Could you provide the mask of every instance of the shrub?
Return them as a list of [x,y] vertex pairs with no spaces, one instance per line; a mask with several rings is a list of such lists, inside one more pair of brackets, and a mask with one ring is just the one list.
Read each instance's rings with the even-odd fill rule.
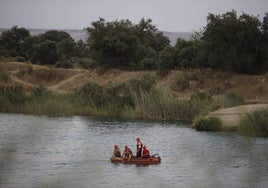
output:
[[154,70],[156,65],[156,61],[155,58],[151,58],[148,57],[144,58],[141,62],[141,68],[144,70]]
[[94,69],[98,67],[99,65],[97,61],[90,58],[72,58],[72,60],[73,60],[84,68],[87,69]]
[[212,97],[209,93],[203,92],[198,92],[196,93],[192,95],[191,94],[190,101],[195,101],[193,100],[200,101],[209,101],[213,98]]
[[193,124],[193,128],[194,128],[198,131],[220,131],[222,126],[221,123],[220,119],[216,117],[201,117],[197,119],[196,119]]
[[149,74],[144,74],[142,78],[139,80],[135,78],[132,78],[129,82],[131,89],[136,92],[141,90],[146,91],[147,91],[151,90],[154,85],[156,84],[156,80],[155,77]]
[[104,97],[104,88],[96,84],[97,83],[88,82],[88,83],[81,87],[77,94],[83,98],[86,103],[86,104],[91,105],[95,105],[96,107],[100,107],[105,105],[106,103],[106,101]]
[[230,106],[234,106],[243,105],[245,104],[245,100],[244,96],[240,93],[236,92],[228,92],[226,95],[227,100],[227,104],[225,105]]
[[[8,73],[2,69],[0,71],[0,82],[4,82],[5,83],[9,81],[10,81],[10,77]],[[1,69],[1,65],[0,67]]]
[[268,135],[268,109],[264,109],[266,110],[255,111],[246,115],[246,117],[245,117],[241,120],[239,128],[239,132],[244,135],[253,136],[263,136],[267,137]]
[[15,60],[18,62],[25,62],[26,61],[24,57],[18,56],[19,57],[15,57]]
[[63,60],[56,62],[55,67],[59,68],[63,68],[68,69],[69,68],[73,68],[73,66],[71,60]]
[[127,88],[125,83],[109,83],[109,85],[105,88],[104,93],[104,98],[112,105],[116,107],[122,108],[125,106],[134,107],[134,103],[132,97],[132,96],[128,88]]

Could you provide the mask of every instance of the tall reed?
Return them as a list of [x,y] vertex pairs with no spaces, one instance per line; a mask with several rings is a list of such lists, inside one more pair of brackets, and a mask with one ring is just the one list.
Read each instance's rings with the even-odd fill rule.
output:
[[135,94],[135,106],[136,116],[140,118],[149,119],[173,120],[175,119],[182,120],[186,120],[191,121],[194,117],[202,112],[202,110],[207,109],[206,104],[207,104],[206,100],[188,100],[179,96],[179,95],[165,88],[157,86],[153,90],[149,91],[141,91]]
[[242,119],[240,123],[239,130],[238,130],[241,134],[251,136],[262,136],[267,137],[268,135],[268,108],[263,110],[257,111],[255,111],[251,113],[249,113]]

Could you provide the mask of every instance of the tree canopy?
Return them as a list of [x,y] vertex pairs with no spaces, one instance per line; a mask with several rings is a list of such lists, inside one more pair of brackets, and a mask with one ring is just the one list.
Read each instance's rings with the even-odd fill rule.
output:
[[27,29],[15,26],[8,30],[2,32],[0,38],[0,57],[18,57],[27,61],[40,64],[49,64],[58,66],[69,67],[78,62],[83,68],[116,68],[130,70],[157,70],[162,74],[166,74],[170,69],[183,68],[210,68],[227,71],[231,71],[248,74],[256,74],[268,71],[268,13],[265,13],[262,21],[257,17],[243,13],[238,16],[236,11],[233,10],[221,15],[217,15],[209,13],[207,17],[207,23],[203,30],[195,33],[190,40],[178,39],[175,46],[171,46],[167,37],[153,25],[151,19],[141,19],[137,25],[128,20],[117,20],[108,22],[101,18],[97,21],[93,21],[90,26],[85,29],[87,32],[87,42],[80,41],[75,42],[69,34],[63,31],[49,30],[42,34],[31,36]]
[[119,67],[127,69],[141,69],[141,62],[146,58],[156,58],[157,53],[165,48],[165,46],[169,45],[169,39],[163,35],[163,33],[157,30],[157,28],[152,24],[152,20],[148,19],[149,20],[142,19],[138,24],[134,24],[128,20],[118,20],[110,22],[106,22],[103,18],[99,18],[99,20],[92,23],[92,26],[87,28],[88,36],[88,45],[92,55],[95,59],[99,61],[100,65],[110,67]]
[[232,11],[224,14],[220,15],[209,14],[207,18],[207,24],[205,30],[201,39],[204,44],[205,55],[206,57],[207,65],[213,68],[221,69],[229,71],[234,71],[244,73],[256,73],[262,71],[263,63],[261,57],[262,35],[260,28],[261,24],[258,18],[253,16],[248,15],[244,13],[238,17],[236,11]]

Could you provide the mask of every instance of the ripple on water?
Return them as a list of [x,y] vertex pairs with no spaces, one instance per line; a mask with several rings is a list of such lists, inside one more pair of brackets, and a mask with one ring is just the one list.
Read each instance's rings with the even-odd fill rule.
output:
[[[0,114],[0,158],[2,183],[1,187],[34,187],[38,186],[63,187],[126,187],[130,188],[137,187],[175,187],[266,187],[268,183],[268,140],[264,138],[250,138],[231,133],[210,133],[196,132],[186,124],[180,123],[146,122],[136,121],[121,121],[117,119],[84,117],[66,117],[56,118],[10,114]],[[138,135],[153,154],[158,153],[162,159],[162,163],[158,165],[141,166],[133,165],[114,164],[109,161],[114,144],[118,144],[122,150],[126,144],[135,151],[135,139]]]

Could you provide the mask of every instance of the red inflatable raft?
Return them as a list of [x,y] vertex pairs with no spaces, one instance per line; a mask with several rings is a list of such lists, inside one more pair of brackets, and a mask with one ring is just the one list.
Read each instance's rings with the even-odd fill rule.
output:
[[111,162],[115,163],[132,164],[148,165],[151,164],[157,164],[161,162],[161,157],[156,154],[152,156],[151,156],[148,158],[140,158],[132,157],[131,159],[127,159],[123,157],[111,157]]

